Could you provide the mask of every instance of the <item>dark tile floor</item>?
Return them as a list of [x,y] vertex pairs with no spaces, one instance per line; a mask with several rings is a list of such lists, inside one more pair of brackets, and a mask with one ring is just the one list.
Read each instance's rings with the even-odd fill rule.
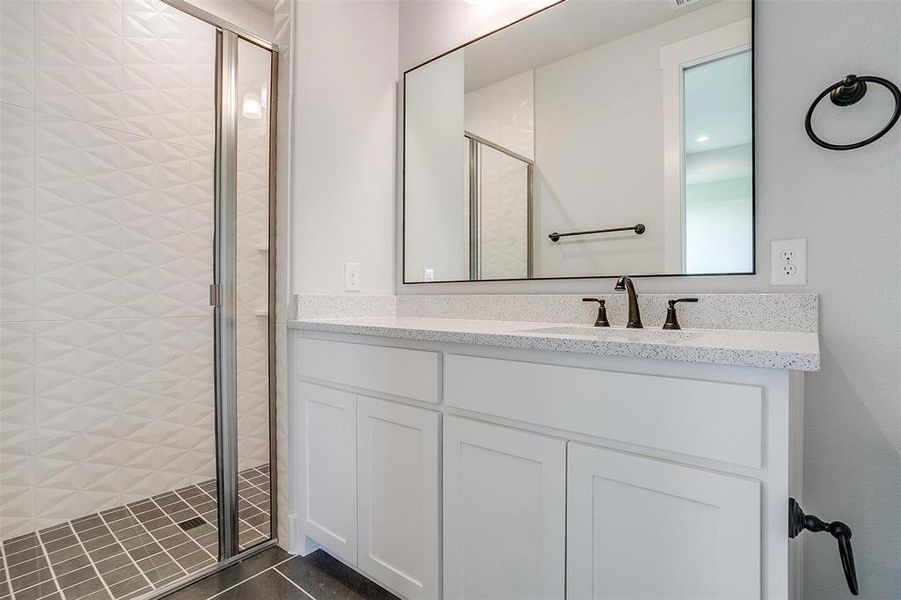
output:
[[[216,563],[218,552],[216,481],[208,481],[75,519],[58,525],[3,541],[0,545],[0,600],[129,600],[138,598]],[[239,472],[239,540],[241,548],[249,548],[269,539],[269,473],[268,464]],[[196,526],[190,527],[185,523],[192,520]]]
[[271,548],[166,597],[167,600],[263,600],[399,600],[395,596],[320,550],[305,557],[291,556],[279,548]]

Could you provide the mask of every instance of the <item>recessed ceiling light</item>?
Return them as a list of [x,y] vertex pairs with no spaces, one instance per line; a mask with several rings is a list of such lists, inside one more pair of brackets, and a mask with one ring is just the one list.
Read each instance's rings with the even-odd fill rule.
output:
[[702,134],[695,138],[696,143],[697,142],[702,143],[706,142],[710,140],[709,136],[705,134]]

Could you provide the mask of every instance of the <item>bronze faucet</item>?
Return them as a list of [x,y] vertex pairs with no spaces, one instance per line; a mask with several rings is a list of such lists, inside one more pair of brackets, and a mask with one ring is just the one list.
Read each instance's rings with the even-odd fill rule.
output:
[[637,300],[637,294],[630,276],[623,275],[618,279],[615,286],[615,290],[620,291],[626,291],[628,296],[629,313],[628,318],[627,328],[643,328],[640,315],[640,312]]

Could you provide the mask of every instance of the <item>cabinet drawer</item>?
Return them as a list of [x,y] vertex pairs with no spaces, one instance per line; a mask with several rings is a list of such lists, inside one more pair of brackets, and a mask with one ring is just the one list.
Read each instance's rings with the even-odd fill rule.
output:
[[301,376],[434,403],[439,403],[439,354],[434,352],[301,338],[298,345],[299,372]]
[[762,428],[763,388],[757,386],[549,365],[450,354],[445,359],[445,402],[454,407],[643,446],[745,466],[760,467],[762,460]]

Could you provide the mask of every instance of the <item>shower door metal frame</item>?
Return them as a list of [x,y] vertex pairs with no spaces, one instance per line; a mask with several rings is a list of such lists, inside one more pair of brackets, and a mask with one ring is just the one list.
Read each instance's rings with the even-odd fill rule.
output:
[[[210,299],[214,308],[215,416],[219,550],[219,562],[190,575],[183,580],[156,590],[154,597],[163,596],[276,544],[277,518],[277,494],[275,422],[276,374],[276,301],[276,152],[278,57],[278,45],[182,0],[162,0],[165,4],[216,27],[215,98],[216,130],[214,184],[214,260]],[[270,508],[270,539],[241,552],[238,543],[237,351],[237,151],[238,115],[237,70],[238,46],[241,39],[270,52],[269,120],[268,285],[268,333]]]
[[464,137],[467,143],[469,158],[468,170],[469,234],[469,281],[481,281],[481,174],[482,146],[488,147],[526,165],[526,270],[528,279],[533,278],[533,181],[534,161],[503,146],[468,131],[464,131]]

